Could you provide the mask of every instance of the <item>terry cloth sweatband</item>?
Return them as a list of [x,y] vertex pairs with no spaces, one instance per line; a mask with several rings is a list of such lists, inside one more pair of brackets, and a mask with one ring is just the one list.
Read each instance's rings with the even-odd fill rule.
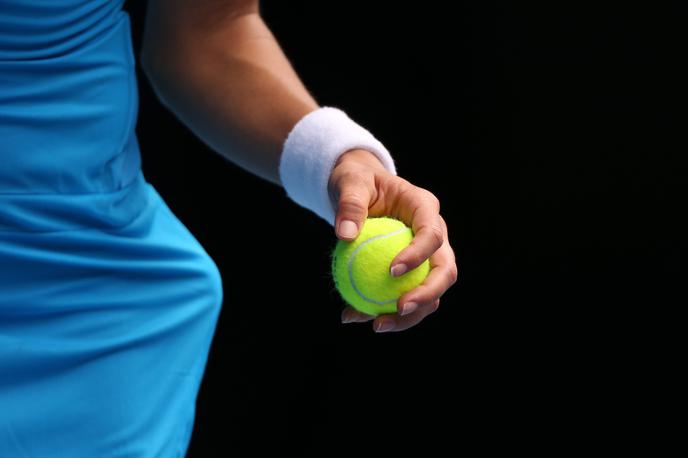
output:
[[317,109],[307,114],[297,122],[288,135],[284,143],[279,166],[280,179],[288,197],[299,205],[312,211],[334,226],[335,220],[335,208],[328,192],[328,184],[331,173],[339,156],[352,149],[363,149],[372,152],[390,173],[397,175],[393,159],[386,147],[367,130],[355,122],[341,109],[326,106]]

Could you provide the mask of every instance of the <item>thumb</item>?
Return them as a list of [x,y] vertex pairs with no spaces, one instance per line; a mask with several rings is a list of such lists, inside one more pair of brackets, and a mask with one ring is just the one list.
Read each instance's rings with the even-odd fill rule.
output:
[[370,201],[370,193],[367,186],[361,178],[351,178],[342,180],[339,187],[337,209],[335,220],[336,235],[342,240],[351,241],[356,238],[364,222],[368,215],[368,208]]

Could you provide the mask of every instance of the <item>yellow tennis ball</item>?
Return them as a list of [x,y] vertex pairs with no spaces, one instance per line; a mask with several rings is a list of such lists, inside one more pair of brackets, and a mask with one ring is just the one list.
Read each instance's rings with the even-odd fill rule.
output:
[[413,231],[401,221],[390,217],[372,217],[366,219],[356,239],[350,242],[338,240],[332,253],[331,266],[334,283],[344,301],[360,312],[375,316],[382,314],[396,313],[397,309],[396,304],[399,297],[422,283],[429,273],[430,269],[429,260],[425,260],[420,266],[398,277],[392,277],[390,273],[391,262],[399,252],[410,244],[413,238]]

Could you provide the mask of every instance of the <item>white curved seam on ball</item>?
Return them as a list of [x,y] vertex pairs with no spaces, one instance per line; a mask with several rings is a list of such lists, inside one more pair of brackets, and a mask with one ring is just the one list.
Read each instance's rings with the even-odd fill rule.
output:
[[379,235],[366,240],[356,247],[349,258],[348,267],[348,272],[351,285],[357,294],[365,300],[378,305],[383,305],[396,302],[396,299],[385,301],[377,301],[367,297],[359,290],[354,281],[353,274],[353,263],[359,251],[367,244],[374,241],[385,238],[394,236],[407,230],[407,228],[405,227],[391,233]]

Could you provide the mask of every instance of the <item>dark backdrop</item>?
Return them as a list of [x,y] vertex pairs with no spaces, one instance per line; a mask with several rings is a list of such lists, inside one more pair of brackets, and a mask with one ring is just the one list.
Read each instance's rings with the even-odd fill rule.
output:
[[[421,456],[446,456],[476,448],[486,454],[498,447],[527,450],[546,448],[553,438],[560,446],[581,448],[594,439],[614,437],[610,424],[636,410],[625,401],[629,388],[621,373],[642,354],[637,338],[648,329],[628,324],[660,301],[655,281],[678,277],[682,243],[675,217],[659,210],[674,198],[685,169],[668,163],[680,153],[669,132],[675,127],[673,90],[678,64],[673,54],[679,28],[671,11],[551,6],[547,8],[479,1],[442,3],[345,1],[262,1],[263,15],[304,81],[321,104],[339,106],[383,141],[395,157],[400,175],[438,195],[460,266],[460,282],[444,296],[440,310],[417,327],[402,333],[375,335],[368,325],[340,325],[341,304],[329,276],[329,253],[336,240],[328,224],[289,201],[281,189],[249,174],[210,150],[159,104],[141,73],[139,133],[145,174],[216,261],[224,276],[225,300],[200,394],[189,456],[330,456],[419,451]],[[145,2],[129,2],[138,53]]]

